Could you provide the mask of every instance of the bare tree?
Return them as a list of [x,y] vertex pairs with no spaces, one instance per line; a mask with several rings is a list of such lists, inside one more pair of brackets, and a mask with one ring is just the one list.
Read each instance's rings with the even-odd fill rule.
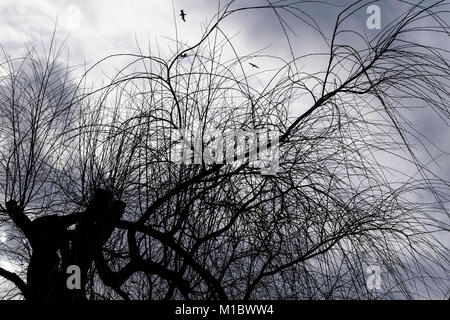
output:
[[[448,39],[448,4],[442,1],[423,1],[408,5],[407,10],[373,37],[349,30],[346,22],[372,2],[358,0],[340,12],[332,34],[327,35],[307,12],[304,2],[268,2],[256,7],[243,7],[233,0],[220,9],[197,44],[189,46],[176,42],[173,55],[166,57],[154,53],[118,54],[105,58],[86,72],[119,59],[128,61],[105,87],[87,88],[85,79],[70,82],[70,69],[57,63],[60,51],[52,49],[43,61],[31,50],[28,56],[15,60],[5,54],[0,89],[0,186],[3,196],[0,226],[8,232],[7,241],[0,245],[1,252],[17,265],[17,273],[0,267],[0,276],[14,285],[4,298],[53,299],[340,299],[445,297],[448,293],[448,251],[437,235],[448,231],[448,181],[434,173],[420,154],[431,146],[409,117],[419,107],[440,117],[445,127],[449,118],[449,51],[429,44],[420,35],[431,34]],[[206,145],[208,132],[217,131],[224,133],[267,129],[279,131],[280,166],[276,175],[262,175],[245,154],[245,160],[234,164],[201,162],[197,164],[173,163],[177,132],[198,133]],[[291,46],[291,61],[258,53],[241,56],[221,25],[230,16],[253,10],[272,10],[282,26],[289,46],[292,38],[287,19],[295,17],[327,43],[328,52],[296,56]],[[366,285],[366,267],[377,264],[383,271],[383,291],[372,291]],[[66,285],[68,265],[77,265],[81,268],[82,289],[70,291]],[[277,66],[273,71],[248,67],[249,62],[262,57]],[[314,59],[325,59],[325,69],[304,73],[299,66],[310,63]],[[297,104],[306,110],[293,118],[289,112]],[[400,166],[389,166],[395,160]]]

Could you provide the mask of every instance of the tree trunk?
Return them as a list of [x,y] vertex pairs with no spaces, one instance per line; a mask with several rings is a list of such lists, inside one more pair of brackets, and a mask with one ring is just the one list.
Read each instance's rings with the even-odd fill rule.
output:
[[[118,201],[113,201],[112,192],[99,189],[94,194],[85,212],[80,215],[71,215],[61,217],[57,215],[46,216],[30,221],[14,201],[8,202],[9,210],[11,216],[18,226],[25,234],[30,242],[32,249],[32,254],[27,273],[27,286],[25,296],[26,300],[42,301],[51,300],[55,301],[62,300],[86,300],[86,290],[87,276],[96,256],[100,254],[103,246],[112,234],[116,224],[120,220],[125,208],[125,203]],[[70,275],[66,272],[70,265],[78,266],[81,272],[80,277],[81,289],[68,289],[67,280]],[[68,230],[69,225],[77,224],[76,230]]]

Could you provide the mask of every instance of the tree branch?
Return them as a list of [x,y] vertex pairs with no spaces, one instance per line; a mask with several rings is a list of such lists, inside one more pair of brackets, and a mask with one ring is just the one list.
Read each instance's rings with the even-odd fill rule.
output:
[[22,293],[25,297],[26,296],[27,288],[27,286],[25,282],[16,274],[12,272],[6,270],[0,267],[0,276],[1,276],[6,279],[13,283]]

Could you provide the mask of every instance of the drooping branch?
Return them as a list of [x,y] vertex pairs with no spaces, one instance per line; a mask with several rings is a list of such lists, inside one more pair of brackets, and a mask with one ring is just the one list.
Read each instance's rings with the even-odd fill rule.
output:
[[188,299],[190,290],[189,282],[183,279],[180,273],[170,270],[158,263],[148,260],[144,260],[136,257],[132,258],[130,262],[119,271],[115,272],[110,269],[102,253],[95,258],[95,263],[100,277],[104,284],[109,286],[126,299],[129,297],[122,291],[121,286],[135,273],[141,271],[151,275],[157,275],[163,279],[167,280],[171,284],[178,288],[185,298]]
[[212,291],[216,293],[219,299],[224,300],[228,300],[227,295],[219,280],[214,277],[211,273],[198,262],[184,249],[169,235],[153,229],[149,227],[135,224],[130,222],[120,221],[116,227],[121,228],[128,230],[128,232],[135,232],[137,231],[142,232],[158,240],[163,244],[168,246],[182,257],[190,267],[198,273],[204,280],[211,289]]
[[27,295],[27,286],[25,282],[16,274],[0,267],[0,276],[10,281],[11,282],[21,291],[22,295],[26,297]]

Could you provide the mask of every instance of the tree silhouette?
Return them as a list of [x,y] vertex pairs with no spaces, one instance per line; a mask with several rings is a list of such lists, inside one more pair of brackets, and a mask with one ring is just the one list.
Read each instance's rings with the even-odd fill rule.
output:
[[[220,9],[197,44],[189,46],[177,41],[172,55],[147,53],[110,55],[96,64],[80,80],[72,76],[72,68],[59,64],[62,47],[53,45],[44,59],[32,48],[24,58],[14,59],[4,53],[0,82],[0,194],[0,227],[7,233],[7,240],[0,244],[0,253],[17,267],[12,271],[0,267],[0,279],[5,279],[3,297],[9,299],[20,297],[31,300],[132,299],[369,299],[447,297],[449,253],[437,235],[448,230],[448,181],[436,174],[422,156],[431,146],[410,118],[416,107],[437,114],[445,127],[449,118],[449,50],[428,44],[426,34],[448,39],[448,4],[442,1],[402,2],[408,9],[372,37],[349,29],[348,22],[372,1],[358,1],[341,10],[331,34],[323,32],[302,1],[289,3],[279,1],[253,7],[242,7],[238,1],[232,1]],[[279,169],[275,175],[262,175],[248,158],[234,164],[202,162],[195,164],[173,162],[179,131],[199,136],[206,147],[208,133],[214,131],[226,136],[235,131],[279,130]],[[231,15],[248,14],[254,10],[272,10],[280,23],[292,55],[290,61],[258,52],[241,56],[221,24]],[[295,56],[287,17],[296,19],[323,39],[329,51]],[[107,85],[97,88],[87,86],[86,76],[96,68],[128,60]],[[366,284],[368,265],[379,265],[383,271],[382,290],[370,290]],[[69,265],[80,266],[82,289],[72,291],[65,285]],[[325,67],[315,72],[304,72],[299,66],[319,61],[325,61]],[[249,63],[264,58],[271,70],[249,68]],[[293,117],[290,112],[297,105],[305,111]]]

